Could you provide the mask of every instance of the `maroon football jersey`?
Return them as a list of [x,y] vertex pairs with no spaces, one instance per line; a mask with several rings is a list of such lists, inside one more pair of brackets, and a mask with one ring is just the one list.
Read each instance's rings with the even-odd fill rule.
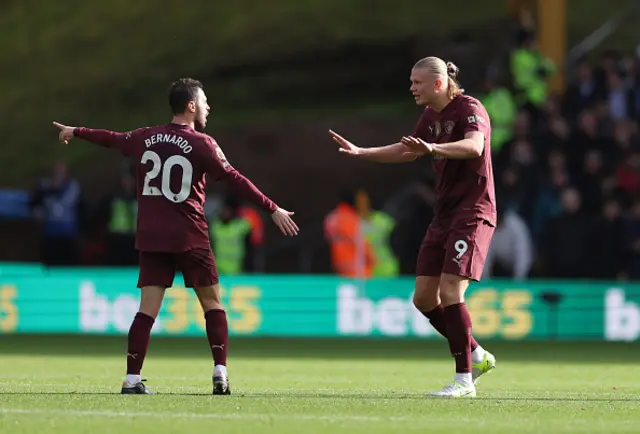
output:
[[210,248],[208,225],[204,211],[206,174],[216,181],[220,180],[230,182],[237,192],[271,214],[278,206],[258,190],[251,182],[232,167],[214,139],[187,126],[172,124],[147,127],[124,133],[76,127],[74,135],[99,145],[116,149],[135,161],[137,169],[138,216],[137,221],[136,248],[141,251],[160,252],[182,252],[196,248]]
[[442,144],[462,140],[467,132],[479,131],[484,134],[484,151],[480,157],[469,159],[449,159],[439,156],[434,157],[432,163],[437,174],[435,220],[442,222],[473,218],[482,218],[495,226],[497,219],[494,180],[492,165],[490,140],[491,134],[490,119],[483,105],[475,98],[463,94],[454,99],[439,113],[427,107],[418,122],[414,135],[430,143]]

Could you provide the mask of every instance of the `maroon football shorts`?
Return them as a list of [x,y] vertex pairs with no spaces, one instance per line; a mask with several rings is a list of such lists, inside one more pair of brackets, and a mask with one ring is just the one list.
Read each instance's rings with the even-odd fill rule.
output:
[[214,285],[219,282],[219,278],[214,258],[211,249],[199,248],[179,253],[147,252],[140,252],[140,271],[138,283],[139,288],[146,286],[160,286],[168,288],[172,286],[176,271],[181,271],[184,278],[185,286],[189,288]]
[[495,227],[485,220],[476,218],[448,224],[432,223],[426,232],[419,251],[416,268],[416,276],[439,276],[444,273],[469,278],[476,281],[480,280],[488,251]]

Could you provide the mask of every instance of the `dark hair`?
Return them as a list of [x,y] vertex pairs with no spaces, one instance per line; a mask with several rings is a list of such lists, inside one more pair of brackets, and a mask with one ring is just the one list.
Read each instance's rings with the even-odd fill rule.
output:
[[188,103],[196,100],[198,93],[198,89],[203,89],[203,85],[200,81],[190,78],[182,78],[172,83],[169,92],[169,104],[174,115],[178,114],[182,114],[186,111]]

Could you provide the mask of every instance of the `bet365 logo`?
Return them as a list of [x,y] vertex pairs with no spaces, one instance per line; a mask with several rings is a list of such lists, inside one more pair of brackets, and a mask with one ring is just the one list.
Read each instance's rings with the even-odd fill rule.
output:
[[425,318],[413,307],[412,294],[406,299],[395,297],[385,297],[379,300],[375,301],[361,294],[357,286],[350,284],[344,284],[337,289],[337,309],[338,313],[337,324],[338,332],[343,335],[357,335],[364,336],[373,335],[396,336],[406,336],[410,335],[423,336],[435,335],[436,333]]
[[613,288],[607,291],[605,295],[605,336],[606,340],[617,341],[634,341],[640,338],[640,306],[635,302],[627,300],[625,292],[621,289]]

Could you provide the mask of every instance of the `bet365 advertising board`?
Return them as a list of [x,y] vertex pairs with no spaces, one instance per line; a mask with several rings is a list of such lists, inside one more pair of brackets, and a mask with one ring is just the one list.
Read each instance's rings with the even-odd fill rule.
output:
[[[244,275],[221,278],[222,296],[228,315],[231,335],[298,337],[374,336],[395,338],[410,337],[433,338],[437,335],[428,322],[412,305],[413,281],[411,277],[383,280],[354,281],[326,276],[287,276]],[[640,284],[539,281],[517,282],[505,280],[496,280],[471,284],[466,300],[473,318],[473,333],[477,338],[515,340],[536,339],[633,341],[640,338]],[[70,333],[125,334],[138,307],[137,271],[133,269],[68,269],[48,270],[38,267],[20,267],[0,266],[0,333]],[[164,305],[152,331],[158,335],[199,336],[204,335],[204,317],[195,294],[181,286],[182,282],[178,276],[174,287],[167,290]]]

